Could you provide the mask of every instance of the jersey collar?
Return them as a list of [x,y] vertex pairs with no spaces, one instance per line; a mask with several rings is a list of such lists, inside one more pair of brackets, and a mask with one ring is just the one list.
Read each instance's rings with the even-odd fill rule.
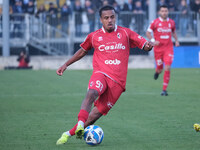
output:
[[[160,16],[159,19],[159,20],[163,22],[163,20]],[[167,18],[167,21],[169,21],[169,18]]]
[[[117,25],[115,23],[115,27],[114,31],[115,33],[117,29]],[[102,30],[105,34],[106,32],[103,26],[102,25]]]

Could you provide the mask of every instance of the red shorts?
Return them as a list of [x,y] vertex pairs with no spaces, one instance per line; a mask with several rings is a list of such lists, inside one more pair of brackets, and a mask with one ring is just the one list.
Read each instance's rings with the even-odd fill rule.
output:
[[88,88],[89,89],[94,89],[98,91],[99,95],[98,99],[94,102],[94,106],[96,106],[100,113],[104,115],[106,115],[109,111],[114,105],[117,101],[121,94],[124,90],[120,85],[105,75],[101,73],[93,73],[89,81]]
[[159,69],[163,69],[163,63],[166,65],[171,65],[173,61],[174,57],[174,55],[173,51],[167,51],[155,52],[154,50],[154,53],[156,64],[157,67],[155,68]]

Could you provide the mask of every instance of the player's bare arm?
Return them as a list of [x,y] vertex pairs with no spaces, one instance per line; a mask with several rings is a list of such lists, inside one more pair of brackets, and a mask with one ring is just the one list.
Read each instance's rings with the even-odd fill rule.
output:
[[62,76],[63,72],[67,69],[68,66],[79,60],[87,54],[87,53],[84,49],[80,48],[70,59],[59,68],[56,72],[59,76]]
[[147,41],[144,46],[143,49],[143,50],[147,51],[151,51],[153,47],[153,44],[152,43]]
[[155,40],[151,34],[151,32],[147,31],[146,34],[147,38],[151,41],[152,45],[155,46],[159,45],[160,42]]
[[175,45],[176,47],[180,46],[180,43],[179,43],[176,31],[172,33],[173,38],[174,36],[175,41]]

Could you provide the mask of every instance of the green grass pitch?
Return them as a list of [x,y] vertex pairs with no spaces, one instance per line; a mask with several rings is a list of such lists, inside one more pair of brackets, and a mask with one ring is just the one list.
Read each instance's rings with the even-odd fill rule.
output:
[[56,146],[55,144],[61,133],[71,128],[76,122],[81,103],[86,93],[88,81],[92,72],[91,70],[81,71],[78,70],[74,71],[72,70],[66,71],[62,77],[57,76],[55,71],[30,71],[26,70],[10,71],[0,71],[0,150],[85,150],[89,149],[102,150],[109,150],[113,149],[120,150],[174,150],[178,149],[183,150],[200,150],[200,132],[196,133],[193,129],[193,123],[200,123],[200,69],[173,69],[171,75],[171,79],[168,90],[170,96],[161,98],[160,94],[162,87],[162,83],[163,73],[156,82],[153,79],[154,69],[143,69],[139,70],[129,70],[128,74],[126,92],[122,94],[119,100],[107,116],[101,118],[101,119],[95,123],[104,129],[104,139],[101,145],[93,147],[85,144],[84,140],[78,140],[73,136],[66,145]]

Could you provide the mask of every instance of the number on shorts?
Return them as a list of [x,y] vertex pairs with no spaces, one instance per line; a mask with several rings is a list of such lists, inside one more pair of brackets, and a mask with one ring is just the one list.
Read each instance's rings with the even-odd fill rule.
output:
[[101,92],[103,88],[103,84],[98,80],[96,82],[96,85],[97,83],[96,87],[99,88],[99,89]]
[[160,59],[157,60],[157,65],[159,66],[163,64],[162,60]]

